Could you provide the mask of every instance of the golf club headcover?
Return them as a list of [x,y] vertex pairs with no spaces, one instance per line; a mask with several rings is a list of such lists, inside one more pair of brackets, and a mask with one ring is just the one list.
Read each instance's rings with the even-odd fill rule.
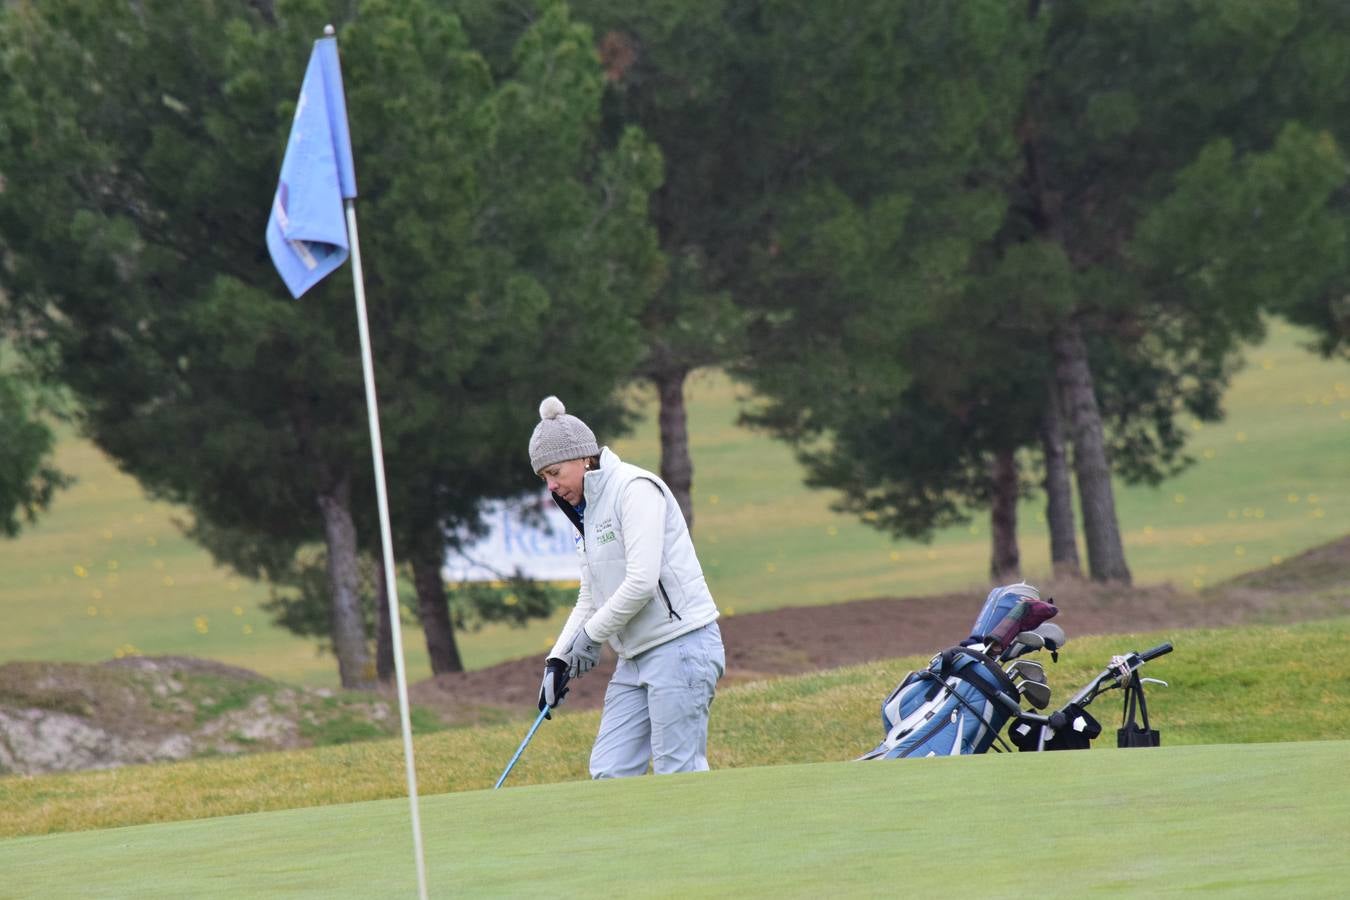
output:
[[[973,625],[970,635],[971,642],[983,642],[1013,610],[1020,601],[1041,601],[1041,594],[1037,588],[1024,582],[995,587],[990,591]],[[1021,630],[1030,630],[1033,626],[1029,625],[1012,631],[1009,637]]]
[[564,660],[554,657],[547,659],[543,679],[541,685],[538,709],[543,710],[547,708],[552,709],[562,702],[569,690],[568,683],[570,679],[568,672],[568,665]]
[[1038,599],[1024,599],[1017,602],[988,636],[1001,647],[1009,647],[1014,637],[1020,632],[1033,630],[1058,613],[1058,608],[1052,604]]

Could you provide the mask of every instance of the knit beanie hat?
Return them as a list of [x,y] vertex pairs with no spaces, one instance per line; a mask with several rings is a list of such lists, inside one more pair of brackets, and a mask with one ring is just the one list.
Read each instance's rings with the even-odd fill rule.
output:
[[536,473],[555,463],[598,455],[600,451],[593,432],[582,420],[566,413],[565,405],[555,396],[549,396],[542,401],[539,409],[541,421],[535,428],[529,443],[529,451],[532,468]]

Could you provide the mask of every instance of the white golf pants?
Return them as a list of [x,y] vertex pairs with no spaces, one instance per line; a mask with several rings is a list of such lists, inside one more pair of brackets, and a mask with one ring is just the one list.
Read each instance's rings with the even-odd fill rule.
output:
[[607,688],[601,722],[590,760],[590,771],[593,779],[645,775],[649,761],[655,774],[708,770],[707,739],[710,705],[715,695],[715,686],[725,670],[725,654],[718,625],[714,622],[642,653],[632,659],[620,659]]

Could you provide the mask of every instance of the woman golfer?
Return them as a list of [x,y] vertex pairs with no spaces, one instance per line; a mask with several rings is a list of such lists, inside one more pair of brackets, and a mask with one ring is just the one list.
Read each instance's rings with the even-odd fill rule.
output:
[[707,734],[710,705],[726,662],[714,604],[680,508],[670,489],[654,474],[620,460],[608,447],[600,449],[591,429],[580,419],[567,413],[560,399],[550,396],[540,404],[540,420],[528,444],[531,463],[579,534],[581,573],[578,600],[546,662],[539,709],[559,704],[568,678],[584,676],[597,662],[602,644],[608,642],[618,656],[617,668],[607,687],[599,730],[589,761],[593,779],[644,775],[650,763],[656,774],[707,770]]

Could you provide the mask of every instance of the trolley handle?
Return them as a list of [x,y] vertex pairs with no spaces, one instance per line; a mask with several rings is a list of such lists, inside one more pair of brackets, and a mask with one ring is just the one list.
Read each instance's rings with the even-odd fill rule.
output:
[[1166,642],[1138,655],[1141,662],[1146,662],[1171,652],[1174,648],[1170,642]]

